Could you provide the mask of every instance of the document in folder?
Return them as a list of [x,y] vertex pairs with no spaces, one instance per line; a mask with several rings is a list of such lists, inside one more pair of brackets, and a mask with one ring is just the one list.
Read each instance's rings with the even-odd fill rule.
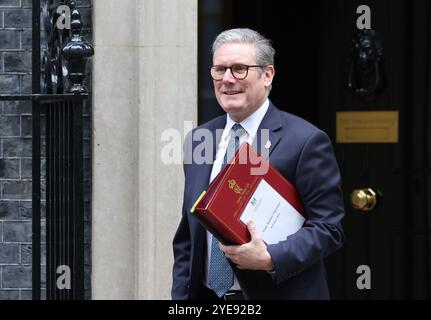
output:
[[258,155],[256,151],[247,143],[243,143],[234,156],[230,163],[226,165],[209,186],[199,197],[190,211],[219,241],[225,244],[244,244],[251,240],[246,224],[250,220],[254,221],[258,231],[267,244],[272,244],[284,240],[302,227],[306,219],[306,214],[298,193],[294,186],[264,158]]

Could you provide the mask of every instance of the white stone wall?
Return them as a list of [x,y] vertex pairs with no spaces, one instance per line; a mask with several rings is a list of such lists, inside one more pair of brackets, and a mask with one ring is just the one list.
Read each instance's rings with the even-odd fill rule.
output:
[[92,299],[169,299],[173,258],[171,242],[181,214],[183,182],[182,165],[165,165],[161,159],[161,149],[166,143],[161,142],[162,131],[171,128],[183,133],[184,121],[197,121],[197,0],[95,0],[93,13],[95,54],[93,65],[93,149],[92,258]]

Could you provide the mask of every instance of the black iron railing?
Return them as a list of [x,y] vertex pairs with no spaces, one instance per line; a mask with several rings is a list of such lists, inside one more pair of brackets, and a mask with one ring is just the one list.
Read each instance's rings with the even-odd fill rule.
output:
[[[33,299],[37,300],[41,299],[41,178],[46,178],[46,285],[47,299],[84,299],[84,218],[83,181],[84,173],[83,166],[82,111],[89,94],[84,84],[85,79],[87,59],[94,54],[93,48],[81,36],[82,25],[79,12],[76,8],[74,1],[41,0],[33,0],[32,5],[32,95],[0,95],[0,101],[12,100],[17,101],[28,100],[32,101],[32,252],[32,289]],[[45,145],[46,171],[41,173],[41,115],[45,117]],[[42,8],[43,24],[48,39],[47,48],[43,54],[43,62],[40,61],[41,53],[40,29]],[[70,9],[71,16],[70,28],[58,29],[56,21]],[[69,9],[62,13],[56,11],[59,6]]]
[[82,95],[77,95],[73,97],[64,97],[60,101],[44,102],[46,122],[46,196],[47,272],[47,299],[84,299],[84,241],[83,172],[82,133]]

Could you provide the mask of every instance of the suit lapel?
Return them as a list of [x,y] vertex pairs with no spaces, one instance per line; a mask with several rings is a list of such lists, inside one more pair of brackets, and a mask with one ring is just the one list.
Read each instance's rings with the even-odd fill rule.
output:
[[252,145],[258,152],[262,156],[267,159],[276,147],[280,140],[282,136],[281,131],[282,125],[280,119],[280,113],[278,109],[270,102],[268,109],[256,133],[255,139],[253,141]]
[[[200,193],[208,187],[211,173],[214,161],[216,156],[217,146],[220,141],[223,130],[226,124],[226,116],[221,117],[215,121],[212,127],[208,128],[211,133],[212,145],[210,149],[212,153],[210,158],[213,160],[209,163],[206,163],[198,165],[195,165],[194,169],[198,172],[195,176],[199,179],[195,179],[194,186],[193,202],[199,197]],[[199,231],[199,235],[204,235],[204,229],[196,219],[191,220],[192,227]]]
[[203,190],[208,186],[213,165],[216,157],[217,147],[220,141],[222,134],[224,128],[226,124],[226,117],[221,117],[221,119],[217,119],[214,124],[213,127],[209,128],[211,134],[212,144],[211,148],[211,156],[209,157],[212,161],[210,163],[206,163],[202,165],[197,165],[197,170],[199,170],[199,177],[201,177],[199,180],[199,184],[201,184]]

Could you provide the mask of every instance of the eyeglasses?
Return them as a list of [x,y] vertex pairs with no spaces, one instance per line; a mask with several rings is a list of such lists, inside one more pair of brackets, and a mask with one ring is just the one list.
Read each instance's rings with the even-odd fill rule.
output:
[[211,67],[210,68],[211,77],[215,80],[217,81],[222,80],[227,69],[230,69],[232,74],[235,79],[241,80],[246,78],[248,74],[248,69],[254,67],[258,67],[263,68],[263,66],[259,65],[251,65],[237,64],[233,64],[233,65],[229,67],[222,65],[215,65]]

